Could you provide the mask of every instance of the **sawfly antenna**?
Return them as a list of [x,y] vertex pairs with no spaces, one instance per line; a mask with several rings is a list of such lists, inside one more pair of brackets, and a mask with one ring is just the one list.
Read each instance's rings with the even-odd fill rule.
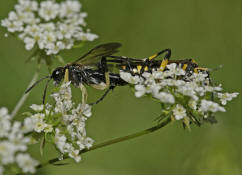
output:
[[219,69],[223,68],[223,65],[221,63],[218,67],[212,68],[208,68],[208,72],[209,70],[211,72],[221,70]]
[[42,103],[45,104],[45,101],[47,89],[49,83],[51,79],[51,78],[50,76],[45,86],[44,92],[43,95]]
[[46,76],[42,78],[37,81],[25,91],[25,94],[32,90],[38,83],[45,79],[50,78],[50,76]]

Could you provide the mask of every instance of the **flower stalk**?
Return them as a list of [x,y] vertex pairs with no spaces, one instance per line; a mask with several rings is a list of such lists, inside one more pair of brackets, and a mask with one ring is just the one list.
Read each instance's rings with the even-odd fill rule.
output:
[[[106,141],[103,142],[95,145],[93,146],[89,149],[86,148],[86,149],[81,150],[79,154],[81,154],[95,150],[101,148],[112,145],[118,143],[133,139],[144,135],[152,133],[164,127],[171,122],[171,118],[169,117],[162,122],[152,127],[141,131],[135,132],[135,133],[120,137]],[[36,168],[39,169],[51,164],[54,164],[62,160],[68,159],[71,157],[67,156],[64,156],[63,159],[56,158],[49,160],[46,162],[37,166]]]

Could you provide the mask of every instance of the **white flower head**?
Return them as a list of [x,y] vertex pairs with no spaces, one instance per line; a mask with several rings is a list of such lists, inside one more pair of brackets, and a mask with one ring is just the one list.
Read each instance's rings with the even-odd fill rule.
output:
[[188,105],[191,109],[196,110],[197,108],[197,101],[193,99],[190,99],[188,103]]
[[87,104],[83,104],[82,106],[81,104],[81,109],[80,109],[83,115],[87,116],[85,117],[90,117],[92,114],[91,110],[92,108],[93,107]]
[[36,122],[34,128],[35,131],[39,133],[41,132],[48,126],[44,121],[40,120]]
[[1,120],[0,123],[0,137],[7,137],[11,128],[11,122],[8,120],[4,119],[0,119]]
[[203,112],[211,111],[212,112],[218,112],[216,111],[224,112],[227,110],[223,109],[225,108],[221,106],[217,103],[210,101],[206,100],[202,100],[201,103],[199,110]]
[[33,1],[27,0],[18,0],[18,4],[15,5],[15,10],[19,13],[24,12],[28,12],[37,11],[38,7],[38,3],[36,1],[32,0]]
[[195,81],[198,82],[204,82],[208,76],[208,74],[206,73],[198,72],[200,73],[196,73],[192,74],[191,78]]
[[[211,82],[209,75],[206,69],[202,71],[203,69],[197,73],[191,70],[190,72],[182,69],[183,66],[176,63],[168,63],[165,68],[166,69],[153,68],[152,71],[147,72],[145,71],[142,76],[138,74],[136,69],[135,75],[131,74],[131,73],[124,70],[120,71],[120,77],[124,80],[129,83],[131,87],[134,87],[135,92],[135,96],[138,98],[148,95],[153,97],[154,99],[158,99],[161,104],[162,108],[162,113],[168,117],[174,116],[176,120],[184,119],[183,121],[187,128],[189,128],[190,123],[194,123],[198,124],[197,121],[208,122],[213,123],[212,113],[219,112],[217,111],[225,112],[225,108],[218,104],[226,105],[227,101],[230,101],[234,98],[238,96],[238,93],[227,93],[223,91],[221,84],[218,86],[214,86]],[[192,117],[191,121],[188,117]],[[206,118],[208,120],[203,120]]]
[[0,110],[0,138],[3,137],[7,137],[11,128],[11,120],[10,122],[11,118],[10,115],[8,113],[8,109],[5,107],[1,107]]
[[31,118],[35,121],[42,121],[44,119],[45,115],[46,114],[41,113],[37,113],[31,116]]
[[142,97],[146,92],[146,87],[143,85],[137,84],[139,85],[135,85],[135,91],[136,89],[135,95],[137,98]]
[[52,125],[48,124],[47,123],[44,129],[44,132],[46,133],[50,133],[54,130],[53,129]]
[[23,23],[19,21],[12,21],[8,19],[5,19],[1,21],[1,24],[2,26],[7,28],[8,32],[20,32],[24,30],[23,25]]
[[33,104],[29,107],[36,112],[40,112],[43,111],[44,107],[43,103],[42,105]]
[[63,2],[60,5],[60,14],[59,14],[61,18],[65,17],[67,17],[65,16],[70,17],[74,15],[79,12],[80,12],[81,7],[81,3],[80,5],[79,1],[68,0]]
[[5,107],[1,107],[0,110],[0,117],[4,117],[8,115],[8,109]]
[[69,157],[73,158],[76,162],[80,162],[81,158],[81,156],[79,154],[79,150],[71,150],[68,155],[69,155]]
[[186,110],[182,105],[178,104],[177,104],[175,108],[173,109],[173,113],[177,121],[178,120],[183,119],[185,116],[186,118]]
[[88,137],[87,137],[84,142],[85,145],[88,149],[92,147],[94,142],[94,140]]
[[14,161],[14,155],[16,151],[15,146],[14,144],[9,141],[1,141],[0,144],[0,151],[1,163],[5,165],[8,164],[13,163]]
[[231,101],[231,100],[239,95],[239,93],[235,92],[237,93],[218,93],[218,97],[220,100],[222,104],[222,105],[226,105],[227,103],[227,101]]
[[37,112],[27,119],[25,119],[25,123],[32,123],[33,128],[29,128],[24,130],[29,130],[33,129],[36,133],[36,134],[41,133],[54,135],[54,140],[53,142],[61,155],[66,154],[77,162],[78,162],[82,159],[79,154],[80,150],[84,149],[88,149],[92,146],[93,142],[92,138],[87,137],[85,121],[92,115],[91,106],[87,104],[75,104],[72,100],[72,92],[70,86],[71,82],[65,82],[60,86],[59,90],[51,95],[55,101],[54,105],[47,104],[44,109],[40,112],[36,111]]
[[16,160],[17,163],[24,173],[35,173],[36,169],[36,167],[39,163],[35,159],[31,158],[29,154],[24,153],[23,155],[23,153],[19,153],[18,155],[17,153]]
[[53,1],[42,1],[40,4],[40,8],[38,13],[40,17],[47,21],[52,20],[50,19],[55,19],[58,14],[59,10],[59,4],[58,4]]
[[[18,121],[11,121],[11,117],[8,113],[8,109],[4,107],[3,107],[1,108],[0,109],[0,165],[0,175],[3,171],[4,170],[8,170],[15,162],[21,168],[23,172],[29,172],[33,173],[35,169],[36,164],[34,163],[37,162],[28,155],[28,158],[32,160],[31,164],[35,166],[31,168],[29,167],[30,163],[26,163],[21,157],[21,154],[24,155],[26,154],[28,144],[30,143],[30,139],[29,136],[25,136],[25,133],[30,131],[33,129],[26,128],[25,123],[29,123],[30,122],[26,122],[22,123]],[[33,119],[29,117],[28,119],[32,120]],[[32,123],[31,122],[31,127],[33,127]],[[27,119],[24,120],[27,121]]]
[[161,92],[153,94],[155,98],[159,99],[162,103],[166,103],[173,104],[175,103],[175,99],[173,95],[169,93],[165,92]]
[[30,50],[37,46],[40,49],[45,51],[47,55],[53,55],[58,54],[61,50],[70,49],[73,47],[75,41],[79,42],[84,41],[92,41],[99,37],[95,34],[91,33],[89,29],[84,29],[86,25],[85,18],[87,15],[87,13],[81,11],[81,5],[79,1],[73,0],[66,0],[59,3],[54,0],[45,0],[41,1],[31,0],[19,0],[15,7],[14,11],[9,12],[8,17],[2,20],[1,23],[2,26],[7,28],[8,32],[13,33],[17,33],[20,39],[24,42],[26,50]]
[[127,82],[131,84],[137,84],[143,81],[143,79],[139,76],[137,75],[133,76],[129,73],[128,72],[120,71],[120,77]]
[[64,153],[64,149],[66,144],[66,137],[63,135],[56,134],[55,137],[55,141],[56,145],[61,152]]
[[185,71],[184,70],[180,68],[180,66],[174,63],[170,64],[168,64],[167,67],[169,69],[169,73],[171,74],[178,75],[185,75]]

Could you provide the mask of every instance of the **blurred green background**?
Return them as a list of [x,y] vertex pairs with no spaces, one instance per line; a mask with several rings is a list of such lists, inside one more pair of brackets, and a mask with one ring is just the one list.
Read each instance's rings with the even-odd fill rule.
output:
[[[75,49],[62,53],[67,62],[76,58],[95,45],[106,42],[114,41],[123,43],[119,55],[135,57],[146,57],[166,48],[172,48],[172,59],[195,58],[200,65],[213,68],[223,64],[224,68],[211,74],[213,78],[217,83],[222,83],[225,89],[231,92],[241,92],[242,88],[242,6],[242,0],[205,0],[201,1],[195,0],[101,0],[81,0],[84,11],[88,12],[87,24],[90,29],[99,35],[99,40],[87,44],[81,49]],[[199,128],[193,127],[191,132],[183,130],[182,126],[177,122],[149,135],[101,149],[86,153],[82,156],[83,160],[78,165],[71,161],[69,165],[59,167],[49,166],[41,170],[36,174],[53,174],[64,175],[68,174],[103,175],[144,175],[149,174],[156,175],[165,174],[174,175],[178,174],[183,175],[242,175],[242,115],[241,100],[240,96],[227,105],[227,113],[217,113],[218,124],[212,125],[205,125]],[[97,143],[112,138],[128,134],[155,125],[154,119],[159,115],[159,105],[146,98],[136,99],[128,87],[121,87],[115,89],[103,102],[93,108],[93,115],[88,121],[87,129],[88,135],[94,139]],[[0,100],[0,106],[6,106],[11,110],[20,98],[31,78],[35,69],[35,63],[24,63],[30,52],[25,51],[23,43],[15,38],[11,37],[5,38],[3,29],[1,27],[0,38],[0,79],[1,83]],[[28,110],[28,106],[33,103],[41,103],[43,83],[33,90],[30,97],[19,113]],[[0,18],[4,18],[17,1],[0,1]],[[57,156],[52,147],[47,147],[42,158],[37,151],[33,151],[33,155],[44,161]],[[89,101],[93,101],[104,93],[88,87]],[[43,68],[41,76],[48,74],[47,69]],[[80,92],[75,89],[75,98],[79,98]],[[35,145],[31,150],[38,150],[38,145]]]

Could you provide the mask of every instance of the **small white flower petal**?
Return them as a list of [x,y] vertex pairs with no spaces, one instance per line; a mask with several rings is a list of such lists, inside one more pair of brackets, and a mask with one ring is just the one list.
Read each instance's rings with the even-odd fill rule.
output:
[[178,104],[177,104],[175,108],[173,109],[173,113],[177,121],[178,120],[183,119],[185,116],[186,118],[186,110],[182,105]]

